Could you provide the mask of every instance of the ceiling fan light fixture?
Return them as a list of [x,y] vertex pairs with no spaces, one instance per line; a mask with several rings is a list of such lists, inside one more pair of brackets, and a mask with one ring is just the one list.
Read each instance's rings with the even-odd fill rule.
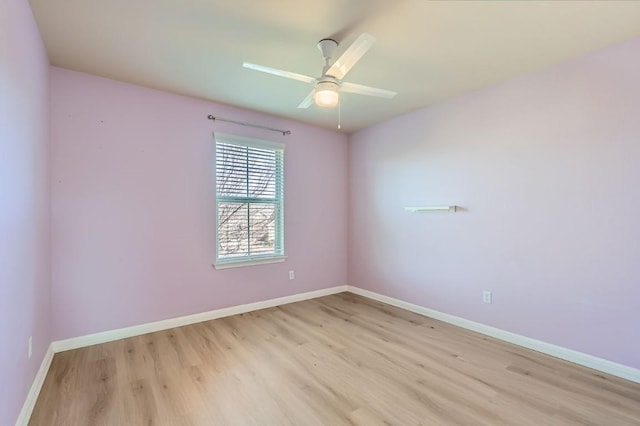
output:
[[336,107],[339,101],[338,84],[331,82],[321,82],[317,84],[315,92],[313,96],[316,105],[320,107]]

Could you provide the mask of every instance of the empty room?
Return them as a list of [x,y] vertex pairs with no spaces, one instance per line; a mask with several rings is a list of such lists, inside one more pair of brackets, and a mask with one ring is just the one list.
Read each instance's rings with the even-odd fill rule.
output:
[[0,0],[0,425],[193,425],[640,425],[640,1],[256,0],[133,1]]

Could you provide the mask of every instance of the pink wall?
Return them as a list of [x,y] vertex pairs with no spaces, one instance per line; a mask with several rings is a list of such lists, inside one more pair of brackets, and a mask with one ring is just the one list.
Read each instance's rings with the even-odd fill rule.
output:
[[[50,229],[49,225],[50,205],[49,176],[49,62],[27,0],[7,0],[0,3],[0,406],[0,424],[9,425],[15,422],[32,382],[50,342]],[[29,361],[27,354],[29,336],[33,336],[33,356]]]
[[[52,68],[53,284],[54,340],[61,339],[334,286],[346,284],[347,160],[347,137],[341,134],[265,115],[153,90],[58,68]],[[215,146],[211,136],[213,130],[285,143],[285,246],[288,259],[283,263],[219,270],[212,269],[215,254],[215,192],[213,168]],[[207,120],[207,114],[293,130],[289,136]],[[296,280],[288,281],[289,269],[295,270]]]
[[[349,283],[420,305],[635,367],[640,365],[640,38],[386,122],[352,135],[350,145]],[[413,214],[403,211],[404,206],[450,204],[462,205],[466,211],[454,214]],[[493,305],[482,304],[483,289],[493,290]]]

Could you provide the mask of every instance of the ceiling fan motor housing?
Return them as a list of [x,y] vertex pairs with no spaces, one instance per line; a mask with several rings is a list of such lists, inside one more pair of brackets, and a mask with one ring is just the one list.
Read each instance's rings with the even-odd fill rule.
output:
[[339,89],[339,85],[335,80],[335,79],[328,78],[324,78],[319,80],[317,84],[316,85],[316,90],[319,91],[327,90],[328,91],[336,91],[336,93]]

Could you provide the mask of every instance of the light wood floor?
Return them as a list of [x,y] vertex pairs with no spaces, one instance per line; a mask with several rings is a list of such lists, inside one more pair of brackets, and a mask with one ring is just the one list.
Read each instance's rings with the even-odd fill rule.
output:
[[348,293],[344,293],[56,354],[29,425],[337,425],[350,424],[371,425],[387,424],[402,425],[640,425],[640,385],[607,375]]

